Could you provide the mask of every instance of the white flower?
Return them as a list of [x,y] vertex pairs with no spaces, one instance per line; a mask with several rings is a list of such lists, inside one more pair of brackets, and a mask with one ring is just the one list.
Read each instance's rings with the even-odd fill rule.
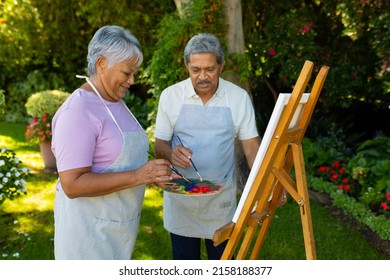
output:
[[26,182],[24,179],[30,171],[30,169],[26,167],[21,167],[19,166],[22,162],[17,158],[15,153],[10,149],[4,148],[0,149],[0,169],[3,173],[0,173],[0,204],[4,202],[5,199],[10,199],[23,193],[27,193],[26,186],[25,188]]
[[17,252],[13,254],[13,258],[14,257],[18,258],[20,254]]
[[2,256],[3,257],[7,257],[9,255],[7,253],[3,253]]

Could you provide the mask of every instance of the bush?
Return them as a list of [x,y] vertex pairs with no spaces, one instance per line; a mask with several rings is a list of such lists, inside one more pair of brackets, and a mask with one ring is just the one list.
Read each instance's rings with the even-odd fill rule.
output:
[[308,186],[316,191],[325,193],[329,194],[332,200],[333,205],[345,211],[349,215],[353,217],[358,221],[364,225],[365,225],[379,235],[382,240],[390,241],[390,220],[384,215],[376,215],[367,208],[367,206],[361,203],[352,197],[350,197],[340,190],[339,190],[337,186],[330,182],[326,182],[320,178],[312,176],[309,173],[307,177]]
[[34,93],[51,89],[53,88],[58,89],[63,89],[64,82],[62,80],[58,75],[54,73],[49,75],[45,75],[42,71],[34,70],[27,74],[23,73],[15,74],[9,81],[13,81],[6,85],[5,94],[7,100],[5,118],[6,121],[15,122],[25,122],[27,114],[26,111],[25,104],[30,96]]
[[29,97],[25,105],[28,114],[34,118],[31,121],[28,125],[25,133],[27,141],[31,142],[46,141],[50,141],[52,136],[51,126],[51,122],[52,118],[58,109],[67,98],[70,94],[69,93],[57,90],[48,90],[46,91],[38,92]]
[[356,179],[362,187],[362,190],[359,199],[362,203],[370,207],[373,211],[378,212],[385,211],[387,214],[388,204],[390,200],[390,138],[382,136],[365,142],[358,148],[356,156],[350,160],[347,166],[354,179]]
[[18,197],[22,194],[27,194],[26,183],[25,178],[29,173],[29,169],[22,166],[22,162],[16,157],[15,153],[12,149],[2,148],[0,151],[0,205],[7,199],[13,200],[14,198]]
[[33,117],[41,117],[46,114],[53,116],[58,109],[67,98],[71,94],[58,90],[48,90],[35,93],[29,97],[25,105],[28,114]]

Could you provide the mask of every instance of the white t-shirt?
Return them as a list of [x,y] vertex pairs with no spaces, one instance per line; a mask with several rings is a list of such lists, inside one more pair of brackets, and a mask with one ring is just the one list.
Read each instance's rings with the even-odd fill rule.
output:
[[[254,111],[251,99],[245,90],[219,77],[219,85],[216,94],[203,106],[212,106],[229,107],[231,111],[236,135],[241,140],[251,139],[258,136]],[[171,140],[173,134],[173,130],[183,104],[194,104],[203,105],[201,98],[196,93],[189,78],[167,88],[161,93],[158,109],[154,136],[159,139],[167,141]]]

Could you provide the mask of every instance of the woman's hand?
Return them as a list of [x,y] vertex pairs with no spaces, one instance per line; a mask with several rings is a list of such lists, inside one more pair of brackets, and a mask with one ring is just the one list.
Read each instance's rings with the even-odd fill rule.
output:
[[155,159],[148,162],[141,166],[137,171],[139,178],[147,184],[151,184],[153,183],[163,187],[172,180],[180,178],[180,177],[172,172],[171,166],[170,162],[164,159]]

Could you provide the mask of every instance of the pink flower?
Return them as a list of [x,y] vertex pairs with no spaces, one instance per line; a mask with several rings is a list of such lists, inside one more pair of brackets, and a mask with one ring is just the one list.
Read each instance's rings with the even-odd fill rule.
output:
[[310,30],[310,26],[305,24],[304,25],[302,29],[301,28],[302,33],[308,33]]
[[271,49],[268,51],[268,55],[273,56],[277,55],[276,54],[276,50],[275,49]]

